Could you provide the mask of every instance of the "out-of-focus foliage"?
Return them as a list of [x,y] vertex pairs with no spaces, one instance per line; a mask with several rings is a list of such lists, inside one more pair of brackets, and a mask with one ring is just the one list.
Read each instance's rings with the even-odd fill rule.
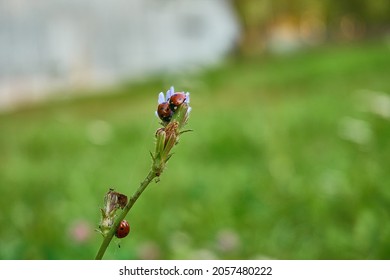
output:
[[150,168],[149,150],[153,148],[154,134],[159,124],[154,114],[157,104],[157,94],[173,84],[177,90],[190,90],[192,111],[188,127],[195,131],[183,135],[158,184],[152,183],[141,197],[128,216],[132,230],[129,236],[121,241],[120,249],[113,241],[105,257],[111,259],[198,259],[202,258],[239,259],[269,258],[284,259],[390,259],[390,175],[388,171],[390,150],[390,85],[388,81],[390,69],[389,44],[384,42],[348,46],[329,46],[289,56],[262,56],[248,60],[231,61],[217,69],[190,76],[179,76],[111,90],[114,94],[52,103],[0,115],[0,259],[92,259],[100,246],[101,236],[92,230],[98,225],[104,195],[110,187],[130,196]]
[[382,35],[390,31],[390,2],[386,0],[371,1],[369,0],[360,0],[352,1],[344,0],[340,1],[334,0],[317,1],[303,0],[292,1],[286,0],[233,0],[234,5],[242,25],[242,36],[240,46],[241,53],[249,53],[258,52],[263,50],[268,39],[279,32],[282,27],[285,36],[295,36],[299,39],[307,42],[316,43],[323,42],[329,40],[350,40],[360,38]]

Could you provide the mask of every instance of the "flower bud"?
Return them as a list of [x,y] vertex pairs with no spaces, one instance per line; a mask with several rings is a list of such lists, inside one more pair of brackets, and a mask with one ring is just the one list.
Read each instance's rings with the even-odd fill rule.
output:
[[[165,95],[161,92],[158,97],[158,103],[159,105],[156,114],[162,121],[163,127],[158,129],[156,132],[156,143],[155,152],[152,156],[153,162],[153,169],[156,175],[160,176],[165,167],[165,165],[171,156],[171,149],[177,144],[179,139],[179,135],[186,131],[180,131],[187,123],[191,109],[188,104],[190,100],[189,93],[179,92],[175,93],[174,89],[172,86]],[[169,107],[165,106],[169,103]],[[168,110],[170,110],[168,115]]]
[[102,218],[99,227],[100,231],[104,237],[106,235],[112,226],[114,222],[116,210],[119,208],[123,209],[126,205],[128,201],[128,199],[126,195],[116,192],[112,189],[109,189],[109,190],[105,196],[104,201],[104,208],[101,209]]
[[159,128],[156,132],[156,142],[155,157],[156,157],[164,151],[165,144],[166,140],[166,133],[164,128]]

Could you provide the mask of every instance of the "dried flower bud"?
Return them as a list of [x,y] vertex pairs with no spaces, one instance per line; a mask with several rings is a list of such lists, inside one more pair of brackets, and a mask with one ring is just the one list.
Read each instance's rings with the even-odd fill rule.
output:
[[127,203],[127,196],[125,195],[114,191],[111,187],[105,197],[105,212],[108,213],[114,211],[118,208],[122,208],[123,209]]
[[119,193],[114,191],[111,187],[105,196],[104,201],[104,207],[105,208],[101,209],[102,218],[101,222],[99,226],[100,231],[103,235],[104,236],[107,234],[111,227],[114,222],[116,209],[120,208],[122,209],[126,206],[128,199],[126,195]]

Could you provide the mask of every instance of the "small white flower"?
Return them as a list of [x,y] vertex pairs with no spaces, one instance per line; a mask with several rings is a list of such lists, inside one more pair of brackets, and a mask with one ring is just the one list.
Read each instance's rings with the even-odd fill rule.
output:
[[172,85],[168,91],[167,91],[166,96],[166,100],[167,102],[174,93],[175,93],[174,88]]
[[[172,85],[168,91],[167,91],[165,95],[164,94],[163,92],[160,92],[158,96],[158,103],[159,105],[164,103],[169,102],[170,98],[175,94],[175,91],[173,86]],[[190,94],[189,92],[183,93],[185,92],[181,92],[179,93],[185,94],[186,97],[184,102],[188,104],[190,101]],[[155,113],[156,117],[160,118],[158,111],[155,111]],[[187,116],[190,112],[192,108],[190,107],[188,107],[187,114]]]
[[166,102],[163,92],[160,92],[158,96],[158,104],[160,104],[164,102]]
[[[186,92],[186,99],[185,101],[188,105],[190,102],[190,93],[188,92]],[[192,107],[188,106],[187,114],[189,115],[192,109]]]

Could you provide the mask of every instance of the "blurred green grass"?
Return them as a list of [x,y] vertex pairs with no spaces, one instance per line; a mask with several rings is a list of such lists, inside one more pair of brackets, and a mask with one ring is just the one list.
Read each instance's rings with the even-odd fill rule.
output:
[[97,227],[104,195],[109,187],[130,195],[147,173],[150,165],[149,150],[153,150],[153,135],[159,124],[154,114],[158,92],[167,90],[171,84],[178,90],[190,91],[192,111],[188,127],[195,131],[184,134],[159,183],[150,185],[128,216],[132,229],[130,236],[120,242],[121,248],[113,243],[105,255],[107,259],[137,259],[141,258],[184,259],[212,258],[227,259],[390,259],[390,174],[388,169],[390,157],[390,129],[388,116],[378,102],[378,92],[390,93],[390,48],[384,42],[331,46],[285,56],[265,56],[243,59],[229,59],[222,65],[197,74],[173,76],[119,86],[102,95],[57,101],[0,115],[0,259],[93,259],[100,245],[101,237],[92,230]]

